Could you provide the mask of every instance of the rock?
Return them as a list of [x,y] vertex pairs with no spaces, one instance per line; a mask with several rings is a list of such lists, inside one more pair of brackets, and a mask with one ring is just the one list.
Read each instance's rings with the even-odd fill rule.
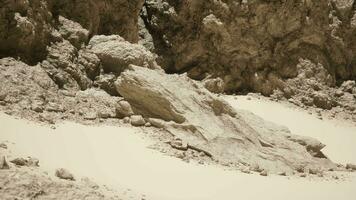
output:
[[186,151],[188,150],[188,143],[179,139],[178,140],[174,140],[169,142],[169,143],[171,146],[172,147],[179,150]]
[[[159,70],[154,70],[131,65],[131,69],[123,72],[115,83],[117,90],[130,104],[135,113],[144,116],[154,126],[162,128],[174,136],[188,142],[190,148],[194,148],[205,152],[216,160],[231,163],[243,163],[248,164],[257,163],[262,169],[266,169],[271,173],[277,173],[281,171],[292,173],[300,163],[304,163],[311,167],[329,168],[335,165],[319,151],[323,146],[320,142],[303,138],[295,139],[286,128],[267,122],[253,114],[235,110],[226,102],[210,92],[199,83],[190,79],[184,75],[169,75]],[[150,118],[155,118],[161,120],[154,120]],[[272,168],[270,162],[274,163]]]
[[356,82],[354,81],[345,81],[345,83],[344,81],[340,87],[340,89],[344,92],[353,93],[353,91],[356,87]]
[[325,156],[321,151],[325,146],[324,144],[317,140],[313,138],[305,136],[292,135],[288,135],[287,138],[292,141],[298,143],[303,146],[305,146],[306,150],[313,156],[316,157],[325,158]]
[[354,164],[350,164],[350,163],[346,165],[346,169],[353,170],[351,171],[356,171],[356,165]]
[[84,119],[89,120],[93,120],[97,119],[98,116],[97,113],[93,112],[87,112],[89,113],[85,113],[84,118]]
[[18,166],[28,166],[28,160],[24,158],[16,158],[16,159],[9,161],[12,163]]
[[224,81],[220,78],[216,78],[214,79],[207,79],[203,80],[203,83],[206,88],[211,92],[216,93],[223,93],[224,91]]
[[88,40],[89,32],[89,31],[85,29],[78,23],[65,18],[66,17],[60,16],[58,17],[59,27],[59,32],[63,38],[64,38],[69,41],[78,49],[80,49],[82,45],[83,44]]
[[59,168],[61,169],[57,169],[55,173],[55,176],[61,179],[73,181],[75,181],[75,179],[73,175],[74,174],[72,174],[67,170],[63,168]]
[[317,92],[316,91],[313,95],[313,100],[314,104],[316,107],[325,109],[330,110],[333,106],[331,101],[328,96],[328,95]]
[[266,172],[265,170],[261,172],[260,175],[263,176],[268,176],[267,170]]
[[167,123],[163,120],[155,118],[148,118],[148,122],[153,126],[158,128],[162,128],[165,127],[165,123]]
[[39,160],[36,158],[29,157],[27,163],[28,166],[35,167],[39,167]]
[[242,173],[251,174],[251,172],[249,168],[245,168],[241,169],[241,171]]
[[106,36],[102,35],[97,35],[92,38],[89,43],[89,47],[100,59],[103,66],[104,71],[108,73],[109,72],[120,73],[129,67],[130,64],[132,64],[153,69],[158,68],[158,65],[156,64],[154,55],[142,46],[137,44],[132,44],[124,40],[124,39],[117,35]]
[[2,1],[0,12],[0,58],[2,58],[10,56],[15,58],[20,57],[22,61],[32,64],[35,64],[43,59],[46,55],[46,46],[51,42],[52,25],[51,27],[52,17],[47,1],[41,0],[36,0],[31,3],[22,0],[20,1]]
[[87,49],[82,49],[77,53],[79,54],[76,63],[79,68],[86,72],[86,76],[91,80],[93,81],[97,78],[96,77],[100,75],[100,72],[102,67],[100,61],[100,60],[96,55],[96,54],[91,51]]
[[0,143],[0,148],[5,149],[9,148],[8,147],[5,143]]
[[114,74],[110,73],[108,74],[103,74],[97,77],[96,78],[94,84],[105,91],[109,94],[114,96],[118,96],[119,95],[115,88],[114,83],[115,82],[117,78]]
[[[154,36],[155,51],[159,53],[160,59],[159,64],[166,67],[168,72],[187,72],[190,77],[201,81],[208,74],[222,78],[226,84],[225,91],[231,92],[248,90],[268,95],[276,89],[282,88],[279,80],[297,77],[296,68],[299,58],[311,59],[314,63],[319,63],[328,70],[327,74],[339,81],[348,80],[355,80],[355,64],[348,64],[350,60],[355,60],[355,38],[354,34],[356,17],[352,10],[353,0],[322,1],[310,3],[291,4],[287,1],[231,1],[212,1],[198,0],[185,3],[174,3],[170,0],[147,0],[144,7],[148,11],[141,13],[146,25]],[[254,21],[249,20],[249,16],[256,16]],[[344,6],[334,6],[340,3]]]
[[126,117],[130,117],[130,116],[134,115],[134,113],[132,109],[130,104],[126,101],[122,101],[118,102],[118,103],[116,107],[116,113],[117,117],[122,118]]
[[84,90],[88,88],[92,85],[92,81],[87,75],[85,66],[82,66],[77,60],[78,51],[68,40],[62,40],[64,41],[53,43],[47,48],[48,52],[46,60],[41,63],[41,66],[56,83],[60,88],[69,89],[67,90],[74,89],[80,89]]
[[6,169],[10,169],[10,167],[5,156],[0,156],[0,169],[2,170]]
[[139,14],[143,6],[144,0],[134,0],[128,1],[124,0],[102,1],[93,0],[67,1],[54,0],[50,2],[53,9],[53,13],[58,15],[58,14],[63,16],[82,25],[85,29],[89,30],[89,35],[105,34],[104,35],[116,34],[120,35],[130,42],[138,42],[138,22]]
[[123,122],[128,124],[129,123],[131,122],[130,117],[125,117],[123,120]]
[[278,175],[282,176],[286,176],[287,175],[286,172],[279,172]]
[[131,124],[134,126],[144,126],[146,123],[144,119],[141,115],[132,115],[130,118]]

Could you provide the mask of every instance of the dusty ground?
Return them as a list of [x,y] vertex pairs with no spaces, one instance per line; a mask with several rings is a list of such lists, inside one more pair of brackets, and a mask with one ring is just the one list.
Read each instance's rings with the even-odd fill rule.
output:
[[[67,122],[58,124],[55,129],[1,114],[0,119],[0,141],[10,141],[15,143],[9,147],[14,154],[26,156],[30,155],[39,158],[41,169],[52,173],[56,168],[65,167],[78,177],[88,177],[100,184],[104,184],[116,189],[125,188],[144,195],[146,199],[228,199],[234,199],[238,198],[248,199],[354,199],[356,195],[354,188],[356,184],[356,175],[352,173],[333,172],[333,174],[322,179],[311,175],[306,178],[295,177],[285,177],[273,175],[265,177],[255,174],[246,174],[233,170],[229,170],[216,165],[199,165],[195,160],[188,163],[148,148],[155,145],[156,140],[144,133],[141,128],[110,126],[86,126]],[[238,97],[226,96],[227,100],[238,109],[247,109],[270,121],[285,125],[291,129],[292,133],[315,137],[327,145],[323,151],[334,161],[343,164],[347,162],[356,162],[356,158],[352,155],[356,150],[356,127],[344,122],[333,120],[321,120],[305,112],[286,105],[261,99],[242,96]],[[336,175],[338,179],[332,178]]]

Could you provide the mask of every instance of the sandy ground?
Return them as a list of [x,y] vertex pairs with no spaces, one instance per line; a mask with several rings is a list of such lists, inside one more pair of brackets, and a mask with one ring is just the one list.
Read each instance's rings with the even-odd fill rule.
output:
[[[55,129],[0,114],[0,141],[8,140],[17,144],[11,149],[17,154],[25,156],[29,155],[39,158],[41,167],[53,173],[55,168],[64,167],[68,169],[78,177],[85,176],[114,188],[127,188],[146,195],[146,199],[159,200],[210,200],[263,199],[267,200],[290,199],[333,199],[354,200],[356,196],[356,174],[351,174],[349,178],[345,181],[310,180],[305,178],[270,176],[266,177],[245,174],[235,171],[228,171],[216,166],[204,166],[191,163],[186,163],[176,158],[169,157],[148,148],[153,142],[142,134],[138,128],[113,127],[97,127],[87,126],[71,123],[64,123],[57,125]],[[247,109],[264,118],[287,126],[295,133],[312,136],[324,142],[327,146],[324,152],[329,155],[332,160],[343,163],[348,162],[356,162],[356,156],[352,155],[356,152],[356,127],[333,121],[321,121],[305,113],[277,103],[256,99],[248,100],[244,97],[226,97],[227,100],[239,109]]]

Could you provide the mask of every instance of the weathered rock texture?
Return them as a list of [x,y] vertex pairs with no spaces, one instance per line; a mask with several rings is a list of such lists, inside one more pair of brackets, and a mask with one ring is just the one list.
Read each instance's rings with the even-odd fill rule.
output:
[[336,166],[326,158],[320,150],[325,146],[316,140],[290,134],[288,130],[267,122],[257,117],[252,114],[237,112],[223,100],[210,93],[200,83],[193,81],[184,75],[168,75],[161,71],[132,66],[132,70],[128,70],[122,73],[116,83],[117,90],[131,105],[135,113],[141,114],[147,118],[158,118],[166,121],[162,126],[173,135],[187,142],[192,146],[202,150],[222,162],[232,163],[250,166],[258,166],[260,169],[275,173],[283,171],[289,174],[301,168],[319,168],[325,170]]
[[34,64],[45,59],[47,52],[46,48],[50,43],[58,40],[61,36],[71,42],[75,47],[80,48],[81,43],[87,42],[89,36],[100,34],[118,34],[130,42],[137,42],[139,38],[138,33],[138,16],[143,4],[144,0],[83,0],[76,1],[68,0],[19,0],[15,1],[5,0],[0,2],[0,58],[10,56],[15,57],[19,57],[29,64]]
[[112,118],[116,118],[116,112],[115,108],[120,99],[119,97],[113,97],[101,90],[92,88],[84,91],[76,90],[70,90],[60,89],[58,85],[53,81],[40,64],[34,66],[30,66],[20,61],[10,58],[0,59],[0,78],[1,82],[0,93],[0,109],[10,114],[18,115],[27,118],[52,123],[54,123],[58,120],[66,119],[77,120],[82,120],[90,118],[90,120]]
[[268,1],[263,0],[225,1],[207,0],[185,1],[159,0],[147,0],[145,4],[146,12],[142,14],[146,24],[154,39],[156,52],[160,57],[159,64],[169,72],[187,72],[190,77],[201,80],[210,75],[222,78],[225,83],[224,91],[231,92],[242,91],[246,90],[260,92],[266,95],[272,94],[274,89],[282,87],[280,82],[297,76],[297,65],[300,58],[310,60],[314,63],[320,63],[334,81],[331,85],[340,84],[343,80],[356,79],[356,25],[355,2],[351,0],[327,0],[323,1],[315,0],[306,0]]
[[90,40],[88,48],[92,50],[100,59],[103,64],[103,68],[105,72],[110,72],[119,73],[126,69],[131,64],[138,65],[143,67],[154,68],[159,68],[155,60],[155,56],[143,46],[138,44],[133,44],[124,40],[123,38],[117,35],[103,36],[105,35],[99,35],[95,36]]

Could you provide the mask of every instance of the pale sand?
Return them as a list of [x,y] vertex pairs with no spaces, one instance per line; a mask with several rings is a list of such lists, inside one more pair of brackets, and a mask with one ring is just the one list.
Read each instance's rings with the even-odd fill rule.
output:
[[[141,134],[137,128],[112,127],[95,127],[69,123],[58,124],[55,130],[26,121],[0,114],[0,141],[8,140],[17,144],[11,149],[17,154],[25,156],[29,155],[39,158],[41,166],[53,174],[55,168],[63,167],[68,169],[78,177],[83,176],[89,177],[100,183],[113,187],[128,188],[146,195],[147,199],[158,200],[222,200],[251,199],[278,200],[293,199],[297,200],[306,199],[333,199],[354,200],[356,196],[356,175],[351,173],[349,181],[339,181],[311,180],[303,178],[290,178],[275,176],[262,177],[258,175],[249,175],[234,171],[227,171],[215,166],[204,166],[191,163],[186,163],[178,159],[169,157],[147,148],[153,142]],[[238,108],[248,109],[271,121],[278,122],[287,126],[295,133],[312,136],[318,138],[328,146],[324,151],[335,161],[343,163],[347,161],[356,162],[356,156],[351,155],[356,152],[356,127],[344,125],[337,125],[333,122],[320,121],[305,113],[297,111],[276,103],[256,100],[247,101],[245,97],[239,97],[237,101],[230,97],[226,98]]]

